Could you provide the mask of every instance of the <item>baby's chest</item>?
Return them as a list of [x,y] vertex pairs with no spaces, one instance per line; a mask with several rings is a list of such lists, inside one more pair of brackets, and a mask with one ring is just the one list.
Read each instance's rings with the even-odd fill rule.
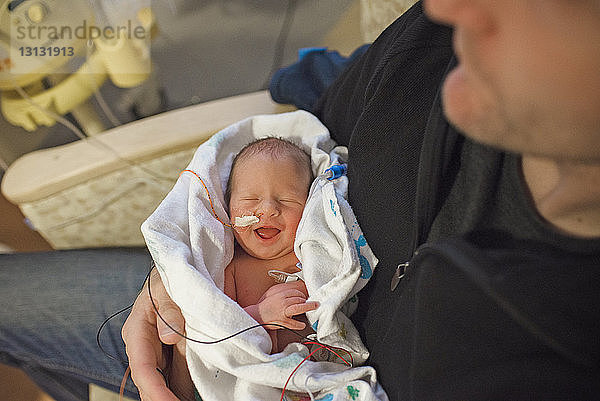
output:
[[246,268],[238,269],[236,271],[235,277],[237,300],[238,304],[243,307],[250,305],[256,304],[265,292],[276,283],[274,279],[268,275],[268,268],[250,268],[247,265]]

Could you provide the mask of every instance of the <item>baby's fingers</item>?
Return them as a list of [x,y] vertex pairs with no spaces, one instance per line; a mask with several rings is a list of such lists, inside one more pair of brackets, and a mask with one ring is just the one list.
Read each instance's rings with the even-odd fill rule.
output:
[[298,291],[306,295],[306,288],[303,281],[298,280],[294,282],[283,283],[274,285],[269,288],[262,296],[259,300],[259,302],[268,297],[270,297],[280,293],[289,292],[287,291],[293,290]]
[[309,302],[305,302],[295,303],[286,307],[284,312],[286,317],[290,317],[302,314],[317,309],[320,303],[313,301]]

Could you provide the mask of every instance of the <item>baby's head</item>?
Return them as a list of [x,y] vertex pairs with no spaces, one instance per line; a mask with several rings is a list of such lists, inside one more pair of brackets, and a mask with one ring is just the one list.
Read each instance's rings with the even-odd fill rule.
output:
[[258,140],[249,144],[238,153],[233,162],[225,196],[229,209],[231,221],[235,221],[235,217],[254,215],[259,217],[259,222],[245,228],[238,228],[233,232],[239,244],[249,255],[262,259],[275,259],[292,252],[296,232],[313,178],[310,156],[292,142],[282,139],[270,137]]

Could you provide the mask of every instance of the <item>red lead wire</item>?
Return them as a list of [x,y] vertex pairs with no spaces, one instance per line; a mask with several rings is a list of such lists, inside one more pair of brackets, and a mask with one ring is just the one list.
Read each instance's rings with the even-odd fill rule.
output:
[[[293,376],[303,363],[307,360],[314,354],[324,348],[331,352],[343,361],[347,365],[351,367],[353,364],[353,359],[351,353],[341,348],[336,347],[332,347],[316,342],[304,342],[303,345],[319,345],[319,347],[309,353],[296,367],[291,373],[286,382],[282,390],[280,401],[283,401],[286,389],[289,382]],[[347,353],[350,357],[351,362],[349,362],[338,354],[334,349],[341,350]]]
[[309,353],[309,355],[302,360],[296,367],[292,372],[286,381],[286,382],[282,390],[280,401],[283,401],[286,389],[287,386],[290,380],[303,363],[310,358],[313,354],[322,349],[326,347],[323,345]]

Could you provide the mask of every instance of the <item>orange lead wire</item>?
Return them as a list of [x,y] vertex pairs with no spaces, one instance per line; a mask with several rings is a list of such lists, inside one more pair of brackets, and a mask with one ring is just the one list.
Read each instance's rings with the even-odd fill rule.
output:
[[199,179],[203,186],[207,194],[207,195],[213,214],[218,221],[222,224],[227,227],[233,228],[234,227],[230,224],[226,223],[221,220],[216,213],[212,201],[209,191],[206,185],[202,179],[197,173],[192,170],[187,169],[185,170],[181,171],[180,176],[185,172],[189,172],[196,176]]
[[127,379],[131,371],[129,366],[128,366],[124,374],[123,378],[121,382],[119,394],[119,401],[123,401],[124,397],[124,391]]

